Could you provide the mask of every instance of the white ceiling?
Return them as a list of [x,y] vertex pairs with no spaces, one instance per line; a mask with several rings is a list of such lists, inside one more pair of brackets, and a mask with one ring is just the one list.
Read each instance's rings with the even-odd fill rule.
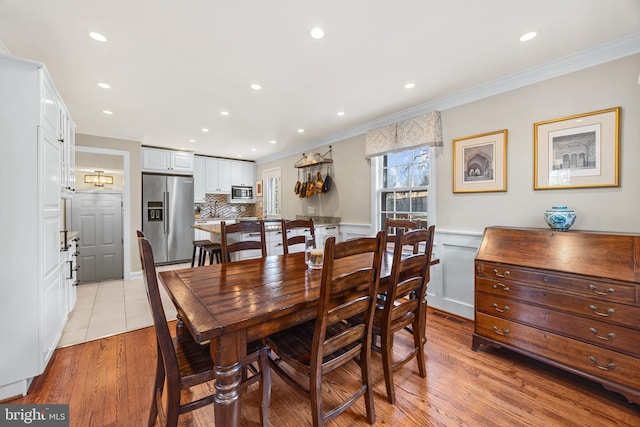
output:
[[[45,63],[73,117],[79,133],[141,141],[146,145],[185,149],[203,154],[261,160],[298,152],[360,132],[403,112],[410,113],[483,87],[521,75],[549,72],[551,66],[596,50],[602,58],[623,44],[625,56],[631,43],[640,52],[640,0],[446,0],[266,0],[109,0],[0,0],[0,40],[11,54]],[[307,35],[311,27],[323,26],[326,38],[316,41]],[[101,44],[87,37],[89,31],[98,31],[110,39]],[[526,43],[518,41],[519,35],[534,30],[539,36]],[[264,87],[256,92],[248,86],[255,81]],[[109,91],[96,86],[100,81],[111,84]],[[402,87],[409,81],[417,83],[412,91]],[[224,109],[231,114],[225,118],[219,114]],[[101,112],[106,109],[114,112],[110,117]]]

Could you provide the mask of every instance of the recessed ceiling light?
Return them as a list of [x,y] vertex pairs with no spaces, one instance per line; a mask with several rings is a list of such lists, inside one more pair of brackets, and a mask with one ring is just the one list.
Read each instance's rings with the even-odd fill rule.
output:
[[194,139],[189,139],[190,144],[191,143],[195,143],[197,141]]
[[534,31],[526,33],[519,38],[519,40],[523,42],[528,41],[536,37],[537,33]]
[[97,83],[98,86],[104,89],[109,89],[112,87],[108,84],[103,82],[101,82]]
[[107,115],[112,115],[113,113],[112,111],[108,110],[102,110],[103,113]]
[[319,27],[314,27],[310,32],[310,36],[315,39],[322,39],[324,36],[324,31],[323,29]]
[[258,150],[256,148],[252,148],[251,150],[252,152],[256,152]]
[[100,42],[105,42],[107,41],[107,37],[97,32],[89,32],[89,36],[93,39]]
[[342,111],[341,111],[336,114],[339,116],[343,116],[346,114]]
[[270,140],[269,142],[272,144],[276,144],[278,142],[275,140]]
[[237,157],[240,158],[242,157],[242,154],[237,154]]
[[299,133],[304,133],[305,130],[301,128],[300,128],[296,131]]
[[250,85],[251,89],[255,90],[258,91],[256,90],[261,90],[262,86],[256,83]]
[[404,88],[409,89],[411,89],[415,87],[415,83],[413,82],[409,82],[404,85]]
[[227,111],[222,111],[219,113],[223,116],[228,116],[229,114],[229,112]]
[[202,128],[202,132],[207,133],[209,132],[209,129],[207,128]]

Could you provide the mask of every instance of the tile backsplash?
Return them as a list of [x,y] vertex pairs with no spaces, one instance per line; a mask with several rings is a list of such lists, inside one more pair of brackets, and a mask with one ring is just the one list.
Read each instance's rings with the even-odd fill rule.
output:
[[204,203],[195,203],[196,214],[198,206],[200,209],[200,214],[202,219],[217,217],[222,218],[253,217],[261,217],[261,209],[258,209],[256,204],[237,204],[228,202],[228,196],[223,194],[206,194]]

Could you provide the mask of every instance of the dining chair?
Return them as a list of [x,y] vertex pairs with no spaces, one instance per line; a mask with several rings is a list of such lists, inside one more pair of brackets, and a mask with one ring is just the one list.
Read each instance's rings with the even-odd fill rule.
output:
[[[222,257],[222,262],[226,263],[231,261],[230,254],[247,250],[260,250],[262,259],[267,256],[266,249],[265,229],[263,219],[256,221],[242,221],[226,225],[225,221],[221,221],[221,235]],[[248,235],[251,239],[245,240],[246,236],[242,236],[243,234]],[[230,235],[236,235],[231,238]]]
[[[306,240],[307,234],[297,234],[298,230],[302,230],[309,229],[309,235],[313,237],[315,243],[315,235],[313,219],[297,220],[293,220],[287,221],[282,218],[281,224],[283,251],[284,255],[288,254],[291,246],[302,244],[302,250],[296,252],[304,251],[304,245]],[[287,231],[293,231],[297,233],[290,237],[288,235]]]
[[[389,218],[385,218],[384,229],[386,232],[386,244],[391,247],[395,241],[398,230],[402,230],[404,231],[416,229],[421,228],[421,224],[420,220],[400,219]],[[413,246],[413,252],[417,254],[418,246]]]
[[[156,334],[157,350],[157,358],[153,397],[148,422],[148,426],[155,426],[158,417],[162,426],[177,426],[179,415],[186,413],[210,404],[214,402],[214,394],[209,394],[196,400],[181,403],[181,391],[188,388],[214,380],[214,371],[209,344],[200,345],[187,333],[171,336],[163,307],[158,284],[152,249],[150,243],[138,232],[138,240],[142,269]],[[247,356],[242,360],[243,374],[243,387],[259,382],[261,401],[260,419],[263,426],[267,426],[271,384],[271,376],[269,364],[268,347],[261,341],[255,341],[247,344]],[[163,393],[166,381],[166,411],[163,403]],[[258,364],[259,371],[253,367],[254,362]]]
[[[424,352],[424,348],[426,341],[426,291],[430,276],[430,266],[435,230],[433,225],[426,229],[418,229],[406,231],[399,229],[395,238],[392,266],[386,293],[384,300],[378,299],[374,316],[373,331],[374,343],[373,348],[381,353],[388,401],[394,405],[396,399],[392,372],[415,358],[418,364],[419,373],[422,378],[426,377],[426,368]],[[399,359],[394,360],[394,351],[393,347],[394,335],[403,330],[407,331],[413,335],[413,349]],[[402,248],[407,246],[424,247],[419,253],[403,253]],[[375,345],[378,335],[380,339],[380,346]]]
[[[370,424],[375,423],[374,397],[371,381],[371,330],[375,297],[379,283],[381,261],[384,242],[384,232],[380,231],[375,238],[362,238],[336,243],[334,236],[326,240],[316,319],[266,337],[266,342],[277,356],[270,357],[272,369],[294,388],[303,392],[310,400],[313,426],[323,426],[325,421],[339,415],[364,395],[367,419]],[[359,364],[361,377],[356,391],[345,399],[341,404],[325,412],[323,406],[323,376],[353,360]],[[362,320],[356,323],[348,322],[350,318],[359,314]],[[353,257],[362,254],[368,255],[365,259]],[[338,379],[347,380],[353,377],[345,375]]]

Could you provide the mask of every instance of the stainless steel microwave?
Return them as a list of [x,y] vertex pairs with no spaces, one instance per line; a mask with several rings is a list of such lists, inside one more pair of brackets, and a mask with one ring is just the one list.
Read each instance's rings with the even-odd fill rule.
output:
[[247,186],[232,186],[231,190],[231,194],[230,198],[232,202],[241,202],[255,199],[254,198],[253,187]]

